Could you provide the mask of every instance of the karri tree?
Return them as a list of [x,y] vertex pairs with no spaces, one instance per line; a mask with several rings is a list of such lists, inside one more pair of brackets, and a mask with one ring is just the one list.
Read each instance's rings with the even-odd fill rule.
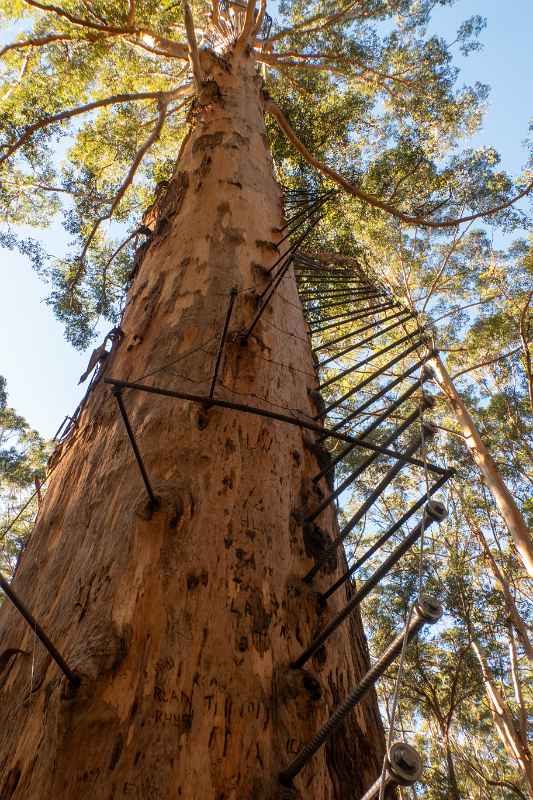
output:
[[[206,397],[228,304],[235,300],[216,396],[308,419],[314,415],[315,366],[293,275],[289,274],[244,345],[238,336],[252,321],[285,232],[280,182],[313,190],[335,186],[347,196],[353,212],[376,233],[392,222],[455,234],[458,224],[492,216],[513,221],[513,202],[531,190],[526,179],[514,185],[487,153],[456,151],[458,139],[476,130],[486,88],[456,89],[450,47],[474,48],[483,21],[476,17],[462,26],[454,44],[426,34],[431,1],[283,3],[273,27],[264,2],[173,3],[66,0],[59,5],[32,0],[1,1],[2,18],[14,35],[3,44],[0,205],[5,224],[2,244],[23,249],[52,283],[50,301],[73,343],[84,347],[103,318],[114,326],[106,348],[97,349],[91,365],[99,371],[75,425],[53,459],[54,471],[31,538],[16,575],[15,587],[28,601],[82,682],[74,692],[14,610],[6,605],[1,610],[1,646],[34,654],[14,653],[1,664],[0,793],[1,798],[202,798],[233,799],[307,795],[315,799],[360,797],[380,772],[384,745],[375,696],[371,694],[343,728],[303,771],[292,791],[278,786],[278,773],[367,668],[367,651],[360,621],[340,630],[307,671],[287,668],[320,623],[315,591],[343,569],[341,555],[309,586],[301,581],[317,552],[335,533],[334,513],[322,518],[322,542],[306,540],[298,519],[321,498],[310,479],[317,467],[312,435],[285,423],[153,395],[124,392],[122,397],[157,500],[148,502],[115,400],[102,377],[148,381]],[[16,223],[47,224],[61,208],[73,240],[67,257],[48,259],[36,241],[16,239]],[[321,616],[334,614],[343,601],[339,596]]]

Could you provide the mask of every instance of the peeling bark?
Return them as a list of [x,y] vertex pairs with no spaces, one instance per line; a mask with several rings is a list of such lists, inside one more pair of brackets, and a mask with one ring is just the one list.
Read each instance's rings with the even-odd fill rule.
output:
[[[4,800],[72,799],[236,800],[278,798],[277,774],[369,667],[366,644],[359,617],[339,629],[306,671],[292,672],[287,666],[347,599],[340,591],[323,612],[318,608],[316,589],[323,590],[346,568],[340,561],[311,588],[300,580],[312,565],[296,515],[315,506],[328,486],[311,484],[318,464],[298,427],[217,408],[206,409],[155,395],[126,392],[123,399],[160,506],[152,514],[115,401],[103,380],[92,391],[52,478],[14,584],[83,681],[72,694],[41,645],[36,646],[34,690],[28,698],[29,658],[12,659],[3,685],[0,712],[0,797]],[[174,177],[153,211],[153,238],[137,268],[122,324],[123,338],[104,363],[105,375],[128,380],[145,378],[165,387],[206,394],[231,287],[239,289],[216,392],[229,399],[314,414],[309,392],[318,386],[307,332],[292,273],[284,280],[245,348],[234,334],[250,322],[267,279],[253,264],[271,265],[277,256],[262,245],[282,223],[281,199],[265,140],[260,81],[246,53],[239,53],[228,67],[213,63],[208,78],[218,86],[211,104],[197,107],[191,131],[182,145]],[[379,774],[385,743],[373,692],[298,778],[296,790],[315,800],[346,800],[359,797]],[[0,610],[0,648],[33,649],[32,632],[6,603]],[[321,527],[328,541],[337,533],[333,509]]]

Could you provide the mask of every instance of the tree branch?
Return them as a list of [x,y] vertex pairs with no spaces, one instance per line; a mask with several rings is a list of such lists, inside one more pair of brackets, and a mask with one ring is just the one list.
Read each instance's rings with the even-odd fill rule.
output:
[[495,727],[508,754],[517,761],[529,782],[530,788],[532,775],[531,766],[531,756],[527,742],[523,742],[516,728],[514,720],[506,701],[497,688],[493,676],[478,642],[475,638],[471,643],[479,662],[492,717]]
[[[301,22],[296,24],[290,28],[283,29],[266,40],[265,44],[269,44],[292,34],[296,31],[307,33],[323,29],[329,27],[344,18],[357,4],[357,0],[351,2],[337,13],[326,17],[322,14],[315,15]],[[307,25],[311,25],[320,20],[324,20],[323,24],[307,30],[303,30]]]
[[482,775],[483,780],[488,784],[486,785],[506,788],[515,793],[522,800],[529,800],[526,796],[520,789],[517,785],[509,781],[505,780],[497,780],[489,778],[486,776]]
[[469,768],[477,775],[489,786],[494,786],[507,788],[518,796],[522,800],[528,800],[528,797],[513,783],[509,781],[492,779],[483,773],[480,767],[472,762],[472,761],[465,756],[463,750],[459,748],[454,741],[454,747],[458,752],[460,757]]
[[523,693],[518,670],[518,662],[516,648],[513,631],[511,624],[509,622],[508,627],[511,674],[515,697],[515,701],[519,710],[519,732],[522,737],[523,742],[527,745],[528,739],[528,712],[524,700]]
[[135,17],[136,9],[136,0],[128,0],[128,7],[129,5],[127,19],[128,25],[133,25]]
[[198,48],[194,26],[194,22],[191,10],[187,0],[184,0],[183,6],[184,12],[184,19],[188,44],[188,52],[197,93],[200,89],[203,81],[203,74],[201,69]]
[[[287,58],[300,59],[304,61],[313,60],[319,60],[332,61],[345,66],[355,66],[362,70],[360,77],[364,77],[364,73],[369,73],[376,78],[384,80],[390,80],[401,84],[405,86],[411,86],[414,82],[407,78],[402,78],[395,74],[388,74],[374,68],[354,58],[349,58],[333,53],[314,53],[308,54],[290,50],[288,51],[277,51],[274,56],[276,58]],[[282,62],[287,64],[291,64],[295,66],[303,66],[294,62]]]
[[107,20],[98,11],[93,0],[80,0],[83,6],[89,15],[97,21],[103,24],[107,24]]
[[448,264],[450,258],[455,251],[457,246],[468,231],[473,223],[471,221],[463,230],[460,234],[456,234],[452,243],[433,280],[421,310],[422,314],[424,312],[432,295],[437,287],[439,281]]
[[69,283],[69,288],[71,293],[83,275],[85,268],[85,258],[88,250],[101,224],[105,221],[110,219],[133,181],[138,168],[147,152],[159,138],[166,118],[167,101],[158,100],[159,112],[157,122],[149,137],[145,141],[137,151],[125,179],[115,195],[108,212],[100,217],[95,221],[87,238],[79,258],[80,263],[76,273]]
[[219,4],[219,0],[211,0],[211,9],[210,20],[213,26],[222,33],[220,26]]
[[[274,65],[268,64],[274,69],[281,73],[289,84],[300,94],[305,98],[314,102],[316,102],[316,97],[309,91],[301,85],[294,79],[289,70],[287,70],[279,64]],[[262,59],[262,56],[258,56],[257,60],[266,65],[268,63]]]
[[259,33],[263,22],[266,11],[267,5],[267,0],[260,0],[259,8],[259,12],[254,26],[253,25],[252,33],[255,37]]
[[67,34],[52,34],[42,37],[36,37],[11,43],[4,46],[0,51],[0,57],[2,57],[8,52],[14,50],[18,50],[30,47],[39,47],[58,41],[68,41],[75,38]]
[[21,83],[28,70],[31,57],[33,51],[30,49],[28,53],[27,53],[19,70],[19,75],[17,80],[12,82],[2,96],[2,101],[6,101],[13,93]]
[[282,66],[288,68],[294,67],[305,70],[312,71],[327,71],[339,75],[344,76],[344,73],[341,69],[331,65],[315,64],[278,59],[276,55],[272,55],[263,53],[257,56],[257,60],[268,65],[273,67]]
[[313,156],[299,139],[281,110],[270,98],[266,103],[265,110],[274,117],[280,128],[297,150],[311,166],[313,166],[340,186],[347,192],[366,204],[391,214],[406,224],[432,228],[445,228],[452,227],[497,213],[509,207],[526,195],[533,189],[533,181],[513,198],[490,209],[460,218],[435,221],[419,216],[413,216],[405,213],[386,202],[362,190]]
[[242,29],[237,38],[236,45],[242,45],[246,44],[254,28],[254,23],[256,0],[247,0],[246,5],[246,10],[244,22]]
[[22,0],[28,5],[48,13],[52,13],[67,20],[77,27],[88,29],[109,35],[115,35],[134,36],[138,37],[138,44],[151,52],[167,56],[181,58],[187,58],[187,48],[185,44],[169,40],[145,28],[138,28],[133,25],[135,10],[135,0],[130,0],[127,24],[121,27],[111,26],[104,22],[96,22],[74,15],[58,6],[42,3],[37,0]]
[[399,190],[402,185],[407,179],[415,174],[422,165],[426,159],[422,157],[417,160],[413,169],[409,170],[402,175],[397,181],[392,192],[387,199],[389,203],[395,198]]
[[485,304],[493,301],[502,297],[501,293],[482,300],[476,301],[465,305],[465,306],[451,310],[431,321],[435,324],[443,319],[447,317],[461,312],[469,308],[479,305]]
[[73,108],[45,118],[27,127],[23,134],[11,145],[2,145],[8,149],[0,158],[0,166],[30,140],[34,133],[58,122],[70,119],[75,116],[86,113],[95,109],[110,105],[143,100],[156,100],[166,103],[184,93],[182,86],[176,90],[165,92],[145,92],[116,95]]
[[480,362],[477,364],[470,367],[464,369],[452,375],[451,378],[454,379],[462,375],[477,369],[505,359],[519,352],[521,348],[518,347],[507,353],[499,355],[490,359]]
[[11,180],[2,178],[2,185],[12,186],[20,192],[26,189],[36,188],[42,191],[53,193],[62,193],[74,196],[82,196],[82,192],[76,192],[62,187],[52,186],[36,182],[30,182],[23,180],[21,184],[15,180]]
[[528,629],[519,612],[510,590],[509,583],[496,560],[481,527],[478,523],[477,518],[471,513],[465,494],[458,485],[456,489],[461,506],[461,510],[470,531],[476,538],[488,562],[495,579],[500,585],[509,619],[516,630],[528,659],[533,662],[533,647],[529,639]]
[[58,6],[42,3],[37,0],[22,0],[25,4],[38,9],[47,13],[52,13],[67,20],[77,27],[82,27],[105,32],[118,33],[131,33],[135,30],[128,26],[115,27],[104,23],[97,23],[77,16]]
[[132,42],[146,51],[154,54],[177,59],[188,60],[188,48],[185,44],[171,40],[156,34],[149,30],[145,29],[140,29],[133,34]]

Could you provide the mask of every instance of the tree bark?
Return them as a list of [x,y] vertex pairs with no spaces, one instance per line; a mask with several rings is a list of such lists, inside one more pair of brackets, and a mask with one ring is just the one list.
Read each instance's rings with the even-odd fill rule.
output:
[[491,455],[481,439],[474,422],[439,356],[435,356],[431,361],[437,382],[453,408],[462,431],[465,441],[474,461],[481,472],[508,529],[517,552],[529,576],[533,577],[533,541],[525,521],[501,476]]
[[[277,773],[311,737],[368,667],[367,648],[359,617],[339,629],[306,670],[291,671],[288,664],[347,600],[339,591],[321,614],[316,597],[345,569],[341,558],[310,587],[302,582],[316,551],[336,533],[334,511],[322,515],[323,542],[305,541],[296,515],[316,506],[327,486],[312,487],[318,464],[309,446],[317,437],[280,422],[142,393],[124,392],[124,403],[160,507],[151,512],[133,453],[109,388],[100,380],[90,394],[75,431],[65,443],[13,585],[82,680],[74,694],[16,611],[5,603],[0,612],[0,653],[13,646],[34,654],[34,670],[29,656],[12,657],[0,676],[0,800],[74,799],[263,800],[278,797]],[[239,289],[216,392],[227,399],[311,416],[317,413],[308,394],[317,384],[308,334],[292,273],[285,279],[245,347],[234,336],[254,317],[257,295],[268,283],[263,268],[277,259],[274,231],[282,224],[281,198],[266,141],[259,76],[250,57],[242,50],[230,62],[212,61],[203,106],[197,105],[168,190],[153,212],[154,237],[134,279],[122,323],[123,337],[105,363],[105,375],[207,394],[231,287]],[[296,780],[296,788],[314,800],[359,798],[380,772],[385,742],[373,692]]]

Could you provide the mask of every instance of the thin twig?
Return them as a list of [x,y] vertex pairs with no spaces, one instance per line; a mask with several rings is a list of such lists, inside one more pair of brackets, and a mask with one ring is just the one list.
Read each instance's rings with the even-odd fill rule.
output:
[[447,266],[452,255],[455,251],[458,245],[470,228],[474,221],[471,221],[462,231],[460,234],[456,234],[434,278],[427,294],[421,310],[422,314],[424,312],[431,297],[437,287],[439,281]]
[[461,312],[469,308],[479,305],[485,304],[501,298],[502,294],[497,294],[488,298],[470,303],[458,308],[451,310],[440,316],[435,319],[430,320],[435,324],[443,319],[447,317]]

